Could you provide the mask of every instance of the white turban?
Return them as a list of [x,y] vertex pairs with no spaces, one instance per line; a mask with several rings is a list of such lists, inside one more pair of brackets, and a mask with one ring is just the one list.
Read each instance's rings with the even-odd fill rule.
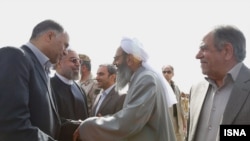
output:
[[172,89],[169,84],[165,79],[161,72],[157,71],[151,67],[148,62],[149,57],[146,51],[144,50],[143,46],[136,38],[132,38],[124,37],[121,41],[120,47],[126,52],[126,53],[131,54],[139,60],[142,61],[142,66],[156,73],[160,80],[165,94],[166,94],[167,104],[168,102],[168,107],[170,107],[174,104],[177,103],[176,97]]

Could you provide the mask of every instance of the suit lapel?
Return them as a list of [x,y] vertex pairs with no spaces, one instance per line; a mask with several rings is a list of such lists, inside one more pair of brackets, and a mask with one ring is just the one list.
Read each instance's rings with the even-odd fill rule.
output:
[[51,105],[55,111],[57,118],[59,118],[59,115],[57,113],[57,109],[56,109],[52,95],[50,81],[50,79],[47,79],[46,74],[45,74],[43,66],[42,66],[33,52],[26,46],[22,46],[21,48],[27,52],[31,58],[34,64],[40,64],[38,65],[33,65],[35,66],[35,70],[39,73],[39,75],[41,78],[47,89],[47,90],[51,104]]
[[113,93],[114,95],[113,91],[114,87],[107,95],[104,100],[101,104],[99,110],[100,111],[106,106],[104,105],[108,105],[106,104],[113,101],[111,101],[112,97]]
[[[72,82],[74,83],[70,86],[71,88],[71,90],[73,94],[75,99],[79,99],[83,101],[84,101],[82,94],[83,96],[83,94],[75,82]],[[77,108],[77,107],[76,106],[76,108]]]
[[37,72],[39,72],[39,74],[42,79],[44,83],[45,84],[46,84],[48,90],[47,79],[45,73],[43,70],[44,70],[43,67],[38,60],[33,52],[26,46],[22,46],[21,48],[27,52],[31,58],[34,63],[34,64],[38,64],[40,65],[34,65]]
[[[80,114],[79,115],[80,118],[80,115],[87,115],[87,108],[86,108],[87,106],[84,98],[84,94],[81,90],[79,86],[74,82],[73,83],[70,87],[71,87],[71,90],[74,96],[74,105],[76,110],[77,110],[79,111],[75,113],[77,114],[78,113],[82,113]],[[79,107],[83,107],[84,109],[84,111],[80,110]]]
[[198,85],[192,90],[191,91],[191,95],[192,93],[191,97],[190,106],[193,106],[191,107],[190,108],[190,115],[194,116],[190,119],[190,125],[192,129],[192,131],[196,131],[194,132],[193,133],[193,134],[197,131],[196,130],[200,115],[203,105],[203,103],[205,99],[207,91],[209,87],[209,83],[205,81],[203,82],[199,85]]
[[101,94],[98,94],[94,103],[94,105],[91,111],[92,115],[95,115],[95,110],[96,112],[97,105],[100,99]]
[[222,124],[232,124],[234,120],[235,119],[237,114],[241,109],[242,105],[246,102],[244,102],[247,98],[249,94],[250,88],[249,81],[250,83],[250,78],[246,76],[250,76],[250,75],[247,68],[244,66],[242,66],[242,68],[239,73],[238,77],[235,82],[229,99],[223,117]]

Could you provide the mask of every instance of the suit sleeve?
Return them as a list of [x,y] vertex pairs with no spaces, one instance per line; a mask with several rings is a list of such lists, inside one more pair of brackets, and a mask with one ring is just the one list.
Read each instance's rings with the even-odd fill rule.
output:
[[0,106],[1,110],[0,115],[0,141],[17,141],[15,140],[23,141],[52,141],[53,139],[37,128],[39,127],[32,126],[30,119],[29,106],[29,78],[30,64],[26,58],[24,53],[20,49],[9,47],[5,47],[0,49],[0,63],[1,67],[0,72]]

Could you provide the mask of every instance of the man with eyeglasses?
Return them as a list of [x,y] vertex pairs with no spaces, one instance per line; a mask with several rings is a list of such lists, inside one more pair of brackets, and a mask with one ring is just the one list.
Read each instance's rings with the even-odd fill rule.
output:
[[184,140],[186,133],[186,124],[185,113],[181,105],[181,92],[179,88],[176,84],[172,79],[174,75],[174,70],[173,66],[169,65],[164,65],[162,68],[162,72],[165,78],[170,85],[174,92],[176,96],[177,101],[178,102],[171,107],[170,106],[170,111],[172,120],[174,127],[176,137],[177,141],[184,141]]
[[81,61],[77,53],[71,49],[68,49],[68,54],[62,57],[60,61],[54,67],[56,71],[55,76],[51,78],[51,85],[53,89],[58,109],[59,115],[61,119],[62,123],[61,130],[59,138],[59,141],[68,141],[72,140],[72,136],[75,129],[79,126],[80,122],[79,120],[83,120],[87,118],[88,116],[87,106],[87,102],[86,97],[84,91],[79,87],[75,81],[79,79],[79,74]]

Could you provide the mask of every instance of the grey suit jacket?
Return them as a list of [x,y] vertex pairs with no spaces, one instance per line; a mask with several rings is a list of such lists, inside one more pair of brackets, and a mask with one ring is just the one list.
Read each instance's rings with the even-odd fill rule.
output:
[[0,49],[0,63],[1,67],[0,72],[0,105],[1,109],[0,116],[0,141],[50,141],[57,137],[59,130],[60,122],[52,96],[50,92],[50,87],[42,67],[33,53],[28,47],[24,46],[21,49],[12,47],[4,47]]
[[[126,94],[125,93],[121,94],[120,93],[115,91],[115,87],[113,87],[109,93],[105,98],[103,102],[101,104],[97,112],[97,114],[101,114],[102,116],[106,115],[110,115],[115,113],[122,109],[122,108]],[[97,104],[99,100],[101,94],[98,94],[94,104],[92,108],[90,116],[95,116],[95,112],[97,107]]]
[[[231,95],[226,106],[225,110],[223,115],[222,124],[244,124],[249,125],[250,123],[250,70],[244,65],[243,65],[234,84]],[[207,81],[203,81],[196,85],[191,88],[190,97],[190,109],[189,113],[188,130],[188,141],[193,141],[196,134],[199,134],[199,131],[196,130],[200,115],[203,103],[209,86],[209,84]]]

